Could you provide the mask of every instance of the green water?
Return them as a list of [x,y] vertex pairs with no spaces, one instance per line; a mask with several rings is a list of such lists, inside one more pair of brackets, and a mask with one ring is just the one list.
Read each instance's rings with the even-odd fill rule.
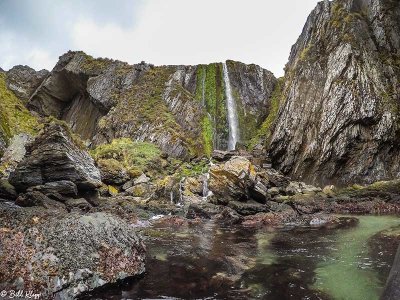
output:
[[[329,227],[293,227],[274,230],[270,228],[251,229],[238,226],[223,227],[210,221],[180,227],[156,226],[144,230],[148,257],[145,276],[122,287],[101,292],[100,298],[87,298],[91,299],[213,299],[257,299],[280,300],[290,299],[347,300],[378,300],[397,248],[396,243],[390,244],[387,239],[375,238],[375,234],[387,229],[400,226],[400,218],[384,216],[358,216],[359,223],[349,222],[349,218],[341,219],[339,228],[333,229]],[[380,246],[378,250],[370,246],[372,241]]]
[[336,300],[378,300],[384,283],[380,281],[373,267],[374,262],[370,259],[368,251],[368,239],[375,234],[386,229],[400,224],[400,219],[396,217],[386,216],[358,216],[359,222],[358,226],[349,229],[339,230],[336,234],[335,241],[335,245],[330,254],[321,262],[317,266],[315,273],[316,281],[312,288],[320,290],[330,295]]

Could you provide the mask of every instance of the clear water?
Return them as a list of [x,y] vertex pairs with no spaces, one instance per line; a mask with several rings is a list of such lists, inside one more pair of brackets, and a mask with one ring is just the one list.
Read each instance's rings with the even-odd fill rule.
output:
[[227,109],[228,115],[229,135],[228,144],[228,150],[235,150],[237,141],[238,143],[239,133],[238,118],[235,100],[234,99],[232,93],[228,69],[226,63],[223,63],[223,74],[225,86],[226,102]]
[[148,251],[147,272],[141,279],[137,279],[118,287],[110,287],[100,293],[101,296],[89,296],[90,299],[259,299],[339,299],[353,300],[378,299],[391,266],[396,250],[396,245],[381,245],[385,252],[372,253],[370,243],[376,233],[386,229],[400,226],[400,219],[396,217],[361,216],[358,226],[349,226],[339,229],[317,228],[300,228],[273,230],[263,229],[257,230],[238,227],[223,228],[210,221],[203,223],[174,228],[164,227],[152,227],[144,230]]

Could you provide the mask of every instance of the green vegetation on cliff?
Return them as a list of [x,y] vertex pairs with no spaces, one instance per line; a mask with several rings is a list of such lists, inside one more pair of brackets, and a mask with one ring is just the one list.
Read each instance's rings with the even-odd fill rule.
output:
[[205,145],[205,152],[208,156],[214,147],[218,148],[222,146],[221,144],[223,140],[227,140],[228,130],[225,99],[222,72],[222,66],[219,62],[207,65],[200,65],[197,69],[197,81],[195,97],[198,101],[203,101],[203,94],[204,92],[205,115],[202,122],[203,138]]
[[38,121],[25,107],[20,100],[16,97],[12,91],[8,90],[5,79],[5,74],[0,73],[0,131],[7,142],[10,138],[16,134],[23,133],[35,134],[39,129],[39,125]]
[[259,129],[255,137],[250,141],[249,148],[253,148],[257,143],[262,142],[265,144],[267,143],[269,138],[271,135],[272,126],[274,123],[277,117],[281,101],[282,101],[284,84],[285,80],[283,77],[279,78],[274,91],[271,97],[269,106],[270,104],[269,114]]
[[163,98],[166,83],[175,71],[175,67],[164,67],[156,67],[149,69],[127,93],[122,96],[117,103],[116,107],[105,117],[100,120],[99,125],[100,130],[108,130],[118,124],[123,124],[124,128],[130,128],[129,131],[137,131],[141,129],[147,133],[158,137],[162,140],[168,139],[172,144],[180,140],[189,150],[191,155],[201,154],[202,150],[197,147],[193,137],[183,127],[179,125]]
[[110,144],[101,145],[90,152],[93,158],[97,161],[101,160],[111,167],[119,167],[121,163],[122,166],[135,175],[140,175],[140,173],[144,172],[147,167],[160,157],[161,151],[156,145],[145,142],[134,142],[128,138],[114,139]]

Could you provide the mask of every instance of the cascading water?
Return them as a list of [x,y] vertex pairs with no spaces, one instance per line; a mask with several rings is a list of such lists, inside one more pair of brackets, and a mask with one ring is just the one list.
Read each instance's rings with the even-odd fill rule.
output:
[[236,150],[236,144],[238,141],[239,133],[238,122],[238,118],[235,101],[232,95],[228,69],[226,63],[223,63],[223,71],[225,87],[226,99],[226,103],[228,115],[229,135],[228,146],[228,150]]

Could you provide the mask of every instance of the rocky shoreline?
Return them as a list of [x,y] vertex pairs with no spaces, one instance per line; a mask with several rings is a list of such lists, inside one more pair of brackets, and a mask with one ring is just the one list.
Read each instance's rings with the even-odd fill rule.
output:
[[[131,175],[108,175],[119,173],[106,164],[96,164],[85,148],[63,123],[52,119],[44,127],[37,137],[26,143],[18,143],[12,147],[24,147],[17,150],[25,154],[7,164],[5,155],[1,163],[7,167],[8,178],[4,177],[1,182],[0,242],[2,267],[0,288],[20,289],[28,287],[42,291],[44,296],[59,299],[69,299],[103,285],[141,274],[145,271],[144,261],[145,247],[135,228],[147,222],[156,223],[162,222],[170,226],[178,226],[203,220],[214,220],[220,224],[240,226],[244,228],[322,226],[333,229],[341,223],[336,214],[397,214],[400,209],[398,181],[381,182],[366,186],[354,186],[340,189],[333,186],[321,188],[292,180],[274,169],[254,154],[243,152],[231,152],[215,151],[210,161],[205,159],[200,175],[184,176],[178,168],[170,175],[163,178],[163,184],[159,184],[159,174],[148,171],[131,179]],[[162,159],[168,164],[167,156],[161,154]]]

